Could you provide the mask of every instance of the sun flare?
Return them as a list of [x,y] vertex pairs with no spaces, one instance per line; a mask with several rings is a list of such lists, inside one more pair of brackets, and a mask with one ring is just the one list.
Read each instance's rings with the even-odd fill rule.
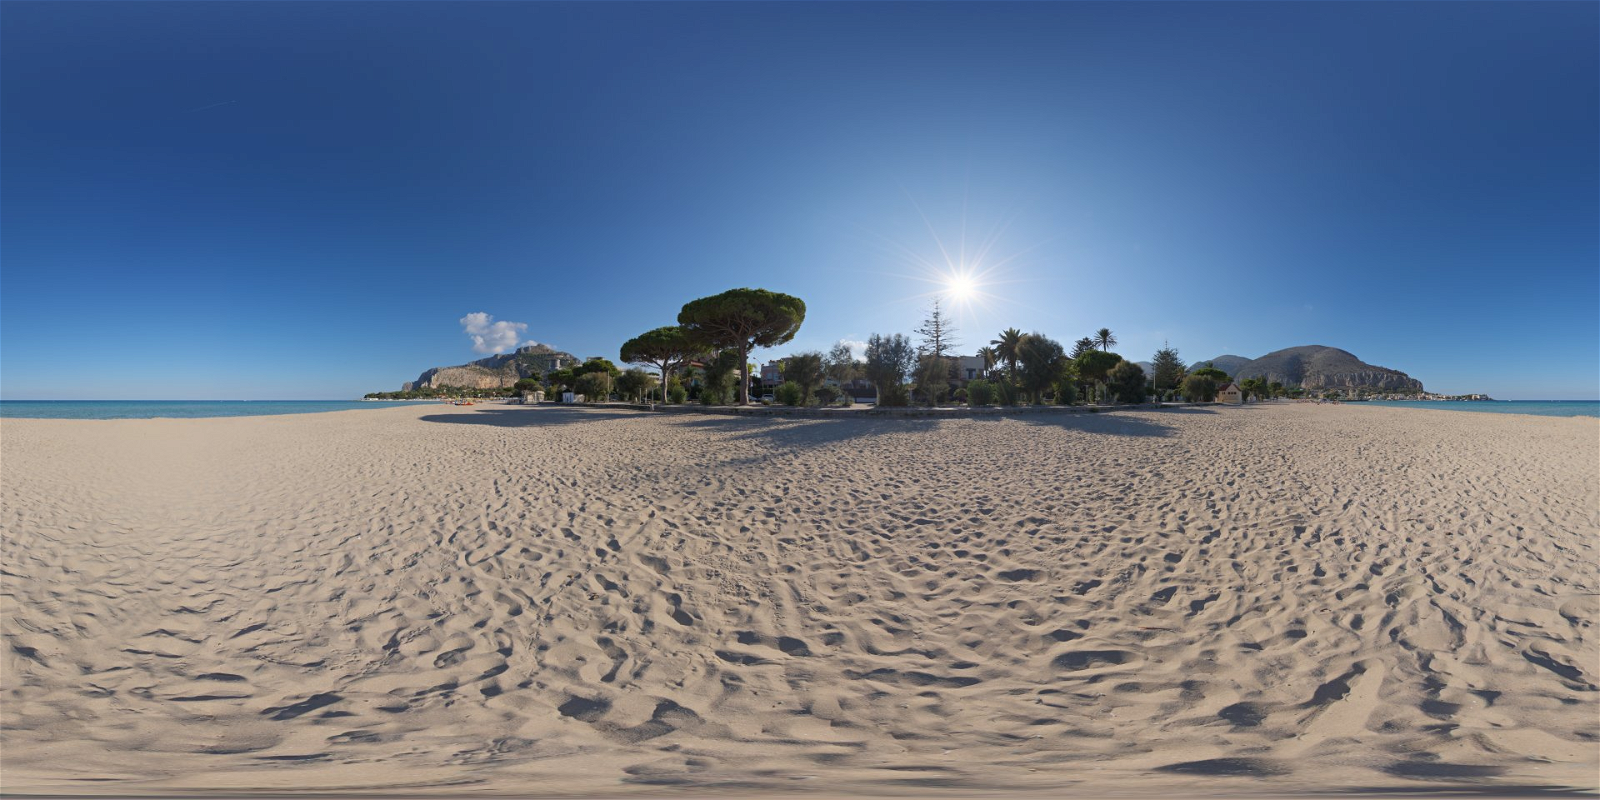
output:
[[946,292],[951,301],[962,302],[972,300],[977,288],[975,282],[970,275],[955,274],[947,277],[946,282]]

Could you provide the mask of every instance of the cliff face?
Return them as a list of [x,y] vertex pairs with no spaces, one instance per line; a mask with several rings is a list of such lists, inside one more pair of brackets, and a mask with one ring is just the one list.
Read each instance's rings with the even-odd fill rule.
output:
[[497,355],[459,366],[437,367],[423,372],[416,381],[403,384],[402,390],[445,387],[484,388],[509,387],[521,378],[540,377],[551,371],[578,363],[576,357],[541,344],[522,347],[513,353]]
[[1369,389],[1395,391],[1422,391],[1422,383],[1400,371],[1368,364],[1346,351],[1336,348],[1315,345],[1289,348],[1273,352],[1240,365],[1235,369],[1219,366],[1237,379],[1257,377],[1291,386],[1299,385],[1309,389]]

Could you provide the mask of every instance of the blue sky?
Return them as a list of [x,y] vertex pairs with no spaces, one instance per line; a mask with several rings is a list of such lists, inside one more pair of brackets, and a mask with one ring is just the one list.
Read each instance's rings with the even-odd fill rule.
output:
[[683,301],[745,284],[800,295],[810,309],[798,339],[768,356],[915,327],[946,257],[986,271],[981,301],[959,308],[961,338],[972,350],[1009,325],[1069,341],[1106,325],[1136,360],[1168,341],[1190,360],[1322,343],[1409,373],[1434,390],[1523,398],[1600,398],[1600,105],[1595,3],[682,4],[440,3],[6,3],[0,37],[0,394],[7,398],[341,398],[398,386],[426,368],[479,358],[461,320],[474,312],[528,326],[509,335],[612,359],[626,337],[674,320]]

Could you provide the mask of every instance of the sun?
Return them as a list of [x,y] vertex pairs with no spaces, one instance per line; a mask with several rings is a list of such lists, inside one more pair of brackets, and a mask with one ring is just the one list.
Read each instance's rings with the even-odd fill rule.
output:
[[946,277],[945,282],[946,293],[951,300],[957,302],[963,302],[970,301],[975,295],[977,287],[971,276],[963,274],[953,274]]

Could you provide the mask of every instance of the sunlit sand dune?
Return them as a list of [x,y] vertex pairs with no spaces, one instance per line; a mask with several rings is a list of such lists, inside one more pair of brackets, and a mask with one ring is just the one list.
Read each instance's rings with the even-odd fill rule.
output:
[[1016,418],[783,420],[517,407],[410,407],[287,417],[104,421],[3,420],[4,787],[9,791],[118,794],[243,789],[593,793],[792,791],[903,794],[1073,791],[1079,795],[1596,786],[1600,760],[1600,542],[1600,424],[1593,420],[1289,405]]

